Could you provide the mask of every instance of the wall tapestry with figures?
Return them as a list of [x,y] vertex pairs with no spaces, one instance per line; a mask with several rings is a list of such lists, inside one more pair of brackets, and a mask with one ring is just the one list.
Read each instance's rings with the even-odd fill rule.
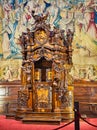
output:
[[22,58],[21,51],[21,47],[19,43],[19,37],[21,36],[22,32],[26,32],[27,28],[31,30],[34,30],[33,25],[35,21],[35,19],[33,16],[33,12],[35,16],[39,15],[40,16],[48,14],[48,17],[46,22],[49,23],[52,28],[57,27],[63,30],[64,30],[64,38],[66,35],[69,28],[73,33],[74,31],[74,36],[72,44],[73,50],[73,54],[72,58],[73,62],[73,66],[70,73],[74,78],[75,79],[89,80],[93,80],[97,81],[97,1],[95,0],[0,0],[0,81],[9,81],[20,80],[20,70]]

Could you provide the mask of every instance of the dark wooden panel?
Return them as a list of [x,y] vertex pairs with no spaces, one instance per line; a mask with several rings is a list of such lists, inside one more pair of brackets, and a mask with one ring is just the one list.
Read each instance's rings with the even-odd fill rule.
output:
[[16,87],[9,87],[8,90],[8,95],[10,95],[8,96],[17,95],[19,88],[15,86]]
[[[87,116],[91,116],[91,114],[93,114],[91,110],[90,109],[90,104],[96,104],[97,102],[97,82],[92,82],[86,81],[88,82],[84,81],[75,81],[74,84],[74,97],[75,101],[78,101],[79,103],[79,107],[81,115],[82,114],[86,114]],[[94,114],[97,115],[97,113]]]
[[13,82],[9,83],[11,82],[8,82],[4,83],[0,83],[0,112],[1,114],[6,112],[6,107],[8,107],[8,111],[10,112],[14,111],[14,110],[17,106],[17,104],[18,90],[22,87],[20,83],[21,82]]

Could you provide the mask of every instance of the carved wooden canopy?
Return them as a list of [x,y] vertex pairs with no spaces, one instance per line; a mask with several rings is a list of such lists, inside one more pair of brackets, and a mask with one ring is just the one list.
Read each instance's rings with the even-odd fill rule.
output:
[[23,63],[27,62],[32,61],[32,62],[37,61],[43,57],[47,60],[52,60],[54,64],[60,64],[57,66],[63,66],[65,64],[72,64],[72,48],[71,44],[73,36],[73,34],[69,29],[66,35],[64,34],[64,30],[60,30],[59,28],[53,27],[53,30],[51,30],[50,25],[46,23],[46,16],[45,16],[41,18],[41,16],[38,16],[39,20],[36,19],[35,23],[32,30],[29,29],[28,28],[26,33],[23,32],[21,37],[20,38],[20,43],[22,47],[23,61]]

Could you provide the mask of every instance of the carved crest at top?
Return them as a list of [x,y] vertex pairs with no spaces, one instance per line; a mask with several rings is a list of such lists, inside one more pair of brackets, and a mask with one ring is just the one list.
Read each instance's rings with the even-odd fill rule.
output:
[[73,37],[73,34],[69,29],[66,35],[64,34],[65,30],[60,30],[60,28],[53,27],[55,28],[51,29],[53,28],[48,24],[47,25],[46,19],[47,21],[48,14],[47,14],[44,16],[40,16],[34,15],[34,11],[32,14],[33,18],[34,16],[35,22],[32,30],[29,29],[28,28],[26,33],[22,33],[22,36],[20,38],[20,43],[22,47],[23,60],[26,61],[26,60],[33,61],[37,61],[43,57],[48,60],[52,60],[56,63],[60,63],[61,65],[68,64],[72,64],[72,45],[71,45]]
[[37,29],[39,30],[35,31],[34,38],[35,36],[35,42],[41,44],[42,45],[46,43],[48,39],[48,35],[44,29]]

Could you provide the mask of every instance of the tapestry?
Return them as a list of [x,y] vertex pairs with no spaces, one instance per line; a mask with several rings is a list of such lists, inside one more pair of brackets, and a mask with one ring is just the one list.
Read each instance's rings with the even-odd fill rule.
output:
[[0,0],[0,81],[9,81],[20,80],[20,69],[22,61],[21,47],[19,43],[19,37],[21,36],[22,32],[26,32],[27,28],[31,30],[33,30],[33,25],[35,21],[33,17],[33,11],[35,16],[40,16],[48,14],[47,23],[50,24],[51,28],[57,27],[64,31],[64,36],[66,36],[67,31],[70,29],[74,34],[73,43],[72,41],[73,54],[72,56],[73,66],[70,73],[73,77],[75,79],[88,80],[97,81],[97,0]]

